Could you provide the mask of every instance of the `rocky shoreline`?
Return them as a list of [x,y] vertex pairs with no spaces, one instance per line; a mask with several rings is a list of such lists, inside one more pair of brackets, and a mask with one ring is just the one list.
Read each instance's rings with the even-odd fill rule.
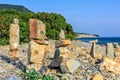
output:
[[[48,68],[46,73],[44,74],[46,75],[51,73],[55,75],[56,77],[56,79],[54,80],[65,80],[62,78],[65,78],[67,80],[98,80],[102,80],[102,76],[104,78],[103,80],[120,80],[120,75],[115,73],[111,71],[104,70],[101,66],[102,62],[102,59],[96,59],[92,57],[91,56],[89,53],[92,45],[91,43],[87,43],[79,41],[72,41],[72,44],[66,47],[65,47],[63,52],[66,52],[60,55],[64,57],[66,56],[66,61],[67,59],[67,57],[72,58],[77,61],[78,61],[80,65],[79,66],[73,73],[65,73],[63,74],[59,69],[52,69]],[[15,64],[14,66],[12,63],[7,62],[7,60],[5,61],[2,56],[6,56],[7,57],[9,50],[9,46],[7,45],[5,46],[0,46],[0,76],[1,80],[9,80],[11,79],[7,79],[12,75],[13,75],[17,77],[15,80],[23,80],[21,75],[19,75],[23,73],[23,71],[22,70],[17,68]],[[29,47],[28,43],[26,43],[19,46],[19,59],[26,67],[30,68],[30,65],[28,63],[28,51],[29,53],[28,47]],[[53,59],[55,52],[55,42],[57,41],[49,40],[49,44],[51,44],[51,50],[47,55],[45,62],[45,64],[46,66],[50,64]],[[104,54],[101,56],[105,56],[105,46],[97,45],[97,50],[98,52]],[[101,79],[93,79],[96,77],[100,78]],[[68,55],[66,54],[73,54],[72,56]],[[60,48],[60,50],[63,50],[63,48]],[[63,61],[65,61],[65,58],[63,58]]]

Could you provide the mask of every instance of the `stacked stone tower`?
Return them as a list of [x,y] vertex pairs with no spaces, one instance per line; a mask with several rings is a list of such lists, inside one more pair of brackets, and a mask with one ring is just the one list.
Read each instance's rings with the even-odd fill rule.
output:
[[14,59],[18,58],[18,54],[19,42],[19,24],[18,26],[19,22],[18,19],[13,19],[13,22],[10,26],[10,42],[9,40],[10,46],[9,57],[14,60]]
[[29,51],[29,62],[33,63],[34,64],[39,64],[43,65],[44,63],[45,57],[46,59],[47,50],[48,42],[46,40],[46,28],[45,24],[41,21],[37,19],[29,19],[30,32],[30,36],[31,40],[29,44],[30,51],[29,49],[30,53]]

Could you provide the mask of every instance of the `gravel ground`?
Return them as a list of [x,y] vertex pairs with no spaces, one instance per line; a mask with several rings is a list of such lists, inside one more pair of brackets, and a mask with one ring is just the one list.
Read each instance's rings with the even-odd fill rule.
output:
[[[96,60],[91,57],[88,53],[84,54],[82,52],[84,51],[80,51],[79,47],[80,48],[81,47],[85,47],[84,45],[86,45],[88,49],[91,46],[87,46],[88,44],[87,42],[87,45],[83,43],[82,44],[82,45],[78,44],[81,42],[78,42],[78,43],[74,41],[74,42],[71,43],[73,44],[71,48],[71,46],[66,47],[66,50],[67,48],[70,52],[71,50],[71,53],[77,54],[79,55],[75,60],[79,61],[80,65],[78,69],[73,74],[69,73],[63,74],[65,75],[63,76],[68,78],[68,80],[90,80],[93,76],[93,75],[97,74],[101,74],[104,78],[106,80],[120,80],[120,75],[116,74],[115,74],[112,72],[107,72],[100,67],[100,64],[95,64],[96,62]],[[22,76],[18,75],[18,73],[22,73],[22,70],[15,67],[15,66],[10,60],[9,62],[9,58],[7,56],[9,51],[9,47],[8,45],[6,46],[0,46],[0,80],[1,80],[12,75],[14,75],[20,77]],[[28,52],[28,44],[26,43],[21,45],[20,44],[19,51],[19,55],[20,59],[19,60],[25,65],[27,65],[28,61],[27,57],[28,58],[27,54]],[[49,57],[49,55],[45,62],[49,64],[52,60]],[[55,51],[51,51],[52,52],[48,54],[50,55],[51,54],[55,54],[53,52]],[[57,77],[58,75],[61,76],[58,74],[62,74],[60,73],[56,73]],[[7,60],[2,59],[4,58]],[[74,48],[73,46],[74,44]],[[59,78],[58,80],[60,80]]]

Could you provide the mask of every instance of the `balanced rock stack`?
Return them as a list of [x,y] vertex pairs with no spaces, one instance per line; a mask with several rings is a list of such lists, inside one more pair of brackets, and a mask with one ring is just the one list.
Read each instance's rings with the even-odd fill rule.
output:
[[71,44],[71,41],[66,39],[65,38],[64,30],[61,30],[60,35],[59,34],[61,45],[59,46],[67,46]]
[[13,22],[10,26],[10,47],[9,56],[11,59],[15,59],[18,58],[18,54],[19,40],[19,24],[18,26],[19,22],[18,19],[13,19]]
[[64,60],[62,59],[65,59],[69,56],[65,57],[65,55],[69,54],[68,53],[64,53],[64,55],[61,54],[66,51],[64,51],[64,48],[72,43],[71,42],[70,40],[66,40],[65,37],[64,30],[61,30],[59,37],[60,37],[60,40],[57,41],[55,45],[56,49],[54,54],[54,58],[50,64],[49,67],[51,68],[55,68],[60,67],[60,65]]
[[71,58],[70,56],[73,54],[68,52],[68,53],[63,49],[66,47],[70,45],[71,44],[71,40],[69,40],[65,39],[65,35],[63,30],[62,29],[59,36],[60,38],[60,40],[56,42],[56,50],[54,56],[54,58],[50,65],[50,67],[54,68],[59,67],[60,67],[62,73],[67,73],[68,72],[72,73],[80,66],[79,62],[74,59],[74,57]]
[[48,42],[46,40],[46,28],[45,24],[41,21],[36,19],[31,19],[29,20],[30,32],[30,36],[31,40],[29,44],[29,49],[30,47],[29,51],[30,49],[29,56],[29,61],[35,64],[42,64],[40,65],[44,64],[44,61],[46,57],[46,54],[48,50],[47,45],[48,47]]

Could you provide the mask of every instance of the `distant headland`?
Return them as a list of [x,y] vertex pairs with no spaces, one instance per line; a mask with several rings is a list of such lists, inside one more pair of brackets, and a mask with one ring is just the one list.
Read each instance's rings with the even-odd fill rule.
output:
[[76,38],[95,38],[100,36],[95,34],[82,33],[77,33],[76,31]]

